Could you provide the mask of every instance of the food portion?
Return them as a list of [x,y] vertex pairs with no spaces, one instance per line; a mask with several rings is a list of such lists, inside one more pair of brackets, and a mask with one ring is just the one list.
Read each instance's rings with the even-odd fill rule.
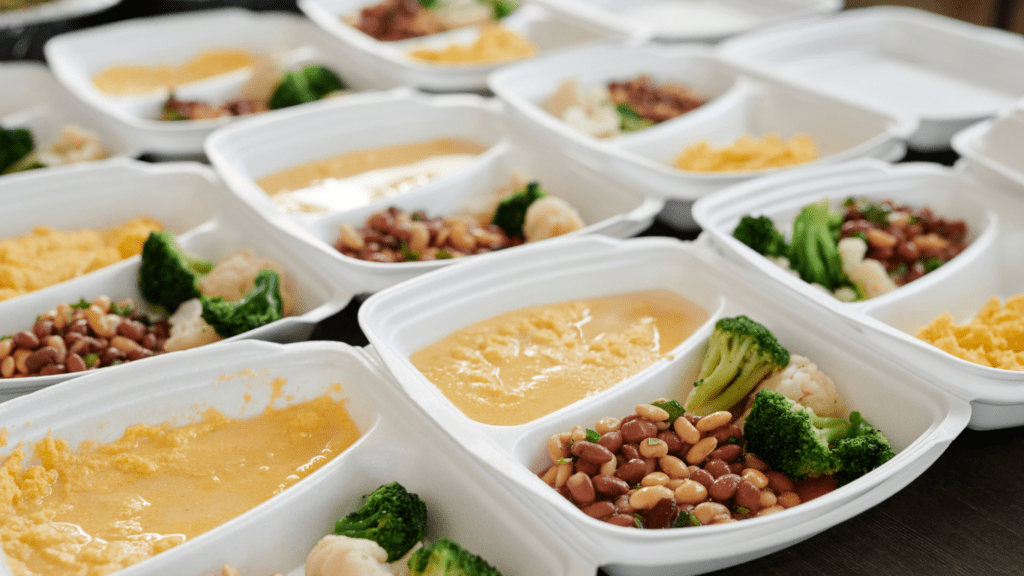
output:
[[[63,439],[48,437],[32,445],[37,464],[30,464],[25,450],[16,447],[0,464],[0,538],[15,576],[107,574],[139,562],[208,531],[284,491],[326,464],[355,442],[361,434],[345,408],[345,400],[336,401],[327,395],[280,409],[268,405],[260,415],[246,419],[231,418],[214,408],[207,408],[196,422],[176,427],[170,422],[157,425],[138,424],[127,428],[121,438],[109,443],[84,442],[74,449]],[[279,379],[272,384],[278,388],[285,383]]]
[[793,222],[792,238],[790,242],[769,217],[743,216],[733,233],[734,237],[811,284],[818,285],[842,301],[858,301],[882,295],[933,271],[952,259],[968,246],[969,229],[965,220],[937,217],[929,207],[913,208],[888,200],[878,202],[850,198],[843,202],[842,211],[833,211],[827,198],[805,206]]
[[93,77],[93,83],[101,91],[112,96],[130,96],[165,90],[178,86],[207,79],[224,74],[252,67],[256,64],[256,56],[246,50],[230,49],[213,49],[204,51],[180,64],[175,66],[165,64],[155,65],[129,64],[111,66],[102,70]]
[[718,320],[701,365],[700,376],[685,406],[670,398],[638,405],[632,415],[601,418],[591,430],[582,426],[551,436],[546,449],[551,462],[538,476],[589,516],[618,526],[648,529],[682,528],[730,522],[775,513],[807,501],[853,481],[888,461],[895,455],[886,437],[854,410],[846,419],[832,380],[807,359],[788,352],[768,329],[744,316]]
[[308,65],[296,70],[284,70],[262,57],[257,62],[252,78],[241,88],[241,96],[218,105],[198,100],[180,100],[172,91],[163,106],[160,120],[171,121],[199,120],[259,113],[310,102],[345,93],[349,89],[344,80],[331,70],[321,65]]
[[31,131],[25,128],[15,128],[7,129],[0,127],[0,175],[25,171],[35,169],[104,159],[110,156],[100,143],[99,138],[95,133],[73,124],[69,124],[62,127],[60,137],[47,149],[37,149],[35,140]]
[[163,353],[193,348],[249,331],[294,313],[295,299],[281,265],[273,260],[256,256],[248,251],[237,251],[226,256],[216,265],[187,253],[178,246],[169,232],[150,233],[141,250],[142,260],[139,276],[140,288],[148,303],[165,311],[166,315],[145,313],[131,300],[114,301],[105,295],[75,303],[61,302],[54,309],[41,313],[32,327],[0,338],[0,378],[40,376],[79,372],[125,363]]
[[[308,555],[304,570],[305,576],[502,576],[499,572],[482,558],[473,554],[454,541],[442,537],[430,543],[426,539],[428,516],[426,504],[417,494],[408,492],[406,488],[396,481],[381,486],[365,497],[366,501],[361,507],[335,522],[334,533],[323,537]],[[229,565],[220,571],[223,576],[242,576],[235,568]]]
[[457,64],[491,63],[525,59],[534,56],[537,52],[536,46],[525,36],[496,24],[481,26],[478,38],[469,44],[454,43],[439,49],[421,48],[410,51],[408,55],[414,59],[442,65]]
[[363,8],[358,15],[346,16],[344,20],[364,33],[380,41],[396,41],[419,37],[468,26],[478,25],[500,20],[512,12],[519,6],[515,0],[385,0],[379,4]]
[[0,0],[0,12],[19,10],[33,7],[54,1],[55,0]]
[[706,141],[701,141],[684,149],[675,161],[675,167],[684,171],[715,172],[750,171],[785,167],[815,161],[819,156],[815,141],[808,134],[797,134],[787,141],[776,134],[769,133],[759,139],[743,134],[733,143],[717,149]]
[[99,269],[140,253],[145,240],[150,233],[163,228],[160,223],[148,217],[140,217],[108,230],[81,229],[77,230],[58,230],[43,226],[35,227],[32,232],[21,236],[0,240],[0,301],[15,297],[65,281]]
[[545,110],[583,132],[599,138],[606,138],[640,130],[685,114],[705,104],[708,100],[684,85],[676,83],[657,84],[647,75],[641,75],[633,79],[609,82],[606,86],[593,86],[585,94],[576,78],[571,78],[563,82],[556,91],[542,106]]
[[411,355],[411,363],[470,419],[486,424],[507,426],[527,423],[613,386],[662,359],[706,321],[709,315],[706,309],[670,290],[650,290],[524,308],[496,316],[461,329]]
[[381,148],[358,150],[303,164],[260,178],[257,183],[283,211],[303,213],[324,213],[355,208],[380,199],[397,196],[439,177],[458,171],[474,161],[478,155],[487,150],[485,146],[469,140],[442,138],[434,140],[396,145]]
[[916,337],[958,358],[984,366],[1007,370],[1024,371],[1024,293],[1008,297],[1004,303],[993,295],[972,319],[964,323],[956,323],[955,318],[948,312],[944,312],[917,331]]
[[358,229],[347,223],[342,225],[334,247],[346,256],[374,262],[402,262],[447,259],[489,252],[561,235],[583,228],[585,224],[576,210],[564,200],[546,194],[536,181],[523,185],[514,177],[510,186],[504,187],[498,192],[503,197],[494,209],[486,212],[457,214],[449,217],[430,217],[423,211],[408,213],[394,207],[375,213]]

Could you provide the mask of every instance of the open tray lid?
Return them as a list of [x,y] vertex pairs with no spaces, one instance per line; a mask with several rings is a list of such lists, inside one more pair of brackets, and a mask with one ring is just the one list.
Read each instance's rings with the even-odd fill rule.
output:
[[975,124],[955,134],[952,140],[952,147],[961,157],[960,163],[967,164],[967,169],[977,173],[979,177],[989,179],[996,183],[1024,192],[1024,155],[1020,154],[1024,147],[1024,100],[1020,100],[1005,109],[992,119]]
[[917,118],[922,126],[908,141],[911,148],[923,150],[946,150],[954,132],[995,113],[1024,94],[1024,80],[1017,72],[1024,64],[1024,41],[1019,34],[978,26],[925,11],[900,7],[881,6],[846,11],[824,20],[784,25],[727,40],[717,48],[720,55],[750,73],[791,79],[874,104],[898,114]]

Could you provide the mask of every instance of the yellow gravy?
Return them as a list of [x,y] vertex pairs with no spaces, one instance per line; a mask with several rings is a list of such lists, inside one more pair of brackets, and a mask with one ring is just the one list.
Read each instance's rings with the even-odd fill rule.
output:
[[201,421],[179,427],[137,425],[129,427],[122,438],[108,444],[84,443],[72,451],[64,440],[48,437],[34,444],[34,451],[41,465],[24,466],[25,452],[17,448],[0,464],[0,540],[16,575],[99,576],[129,566],[205,532],[267,500],[314,472],[355,442],[360,435],[343,404],[326,396],[281,409],[269,409],[251,419],[232,419],[212,408],[203,413]]
[[117,65],[106,68],[93,77],[94,85],[104,93],[117,96],[144,94],[202,80],[255,65],[255,58],[251,53],[241,50],[223,49],[221,50],[207,50],[177,66],[162,65]]
[[525,308],[500,315],[459,330],[410,356],[411,362],[452,402],[471,419],[485,424],[514,425],[527,423],[615,385],[663,358],[709,318],[709,313],[695,303],[669,290],[653,290]]

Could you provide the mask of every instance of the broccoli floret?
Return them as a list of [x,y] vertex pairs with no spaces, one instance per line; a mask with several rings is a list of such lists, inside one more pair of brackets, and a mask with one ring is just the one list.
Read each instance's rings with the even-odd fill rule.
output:
[[138,280],[141,293],[150,302],[161,307],[169,314],[174,312],[183,301],[199,297],[198,282],[213,269],[213,264],[186,252],[176,243],[172,234],[167,231],[158,231],[150,234],[143,246],[141,254],[142,261]]
[[818,417],[811,410],[791,400],[782,394],[768,389],[762,389],[755,396],[754,402],[744,425],[744,435],[747,451],[755,454],[776,470],[792,478],[797,479],[835,473],[838,469],[838,461],[829,447],[830,442],[843,437],[849,426],[843,418]]
[[871,471],[895,456],[893,449],[884,434],[867,423],[859,412],[855,411],[850,413],[850,425],[844,437],[835,442],[832,451],[839,464],[839,470],[835,475],[838,487],[844,485]]
[[469,552],[453,541],[442,538],[414,552],[408,562],[408,567],[412,576],[501,576],[500,572],[493,567],[480,557]]
[[268,103],[270,109],[277,109],[315,101],[320,99],[332,92],[345,89],[346,85],[337,74],[324,66],[316,65],[307,65],[299,71],[287,71],[277,86]]
[[34,142],[32,134],[28,129],[22,128],[6,129],[0,128],[0,174],[7,174],[40,166],[26,166],[24,162],[19,162],[28,159],[34,148]]
[[654,125],[654,121],[644,118],[632,107],[628,104],[622,103],[617,105],[616,110],[620,117],[620,127],[623,132],[632,132],[642,130]]
[[730,409],[750,393],[763,378],[773,371],[784,368],[789,364],[789,352],[778,343],[775,337],[767,328],[745,316],[738,316],[733,318],[724,318],[718,321],[708,343],[698,380],[694,384],[694,389],[685,406],[686,411],[704,414]]
[[336,535],[373,540],[388,552],[388,562],[394,561],[406,554],[417,543],[426,538],[427,516],[426,504],[418,495],[408,492],[399,482],[392,482],[381,486],[368,496],[366,501],[361,508],[336,522],[334,531]]
[[819,284],[831,291],[851,284],[842,269],[842,262],[838,250],[838,242],[839,230],[842,223],[842,214],[831,211],[829,201],[825,199],[804,207],[793,223],[793,233],[789,251],[790,266],[806,282]]
[[518,2],[515,0],[490,0],[492,7],[492,18],[496,21],[504,18],[513,12],[518,8]]
[[789,246],[784,236],[776,227],[774,222],[767,216],[754,217],[750,216],[743,216],[733,233],[734,237],[762,255],[777,257],[789,257]]
[[538,182],[530,182],[525,188],[503,199],[499,204],[492,219],[492,223],[497,225],[510,236],[523,236],[523,226],[527,210],[532,203],[547,194],[540,187]]
[[813,411],[787,398],[782,394],[766,389],[758,392],[744,426],[747,451],[755,454],[775,469],[796,480],[833,473],[839,486],[844,485],[879,466],[895,455],[885,436],[865,421],[859,412],[851,412],[849,421],[842,418],[816,416]]
[[246,332],[282,318],[283,314],[283,304],[280,294],[280,277],[276,271],[265,269],[258,271],[254,281],[255,287],[240,301],[228,301],[220,297],[199,296],[202,304],[202,318],[221,336],[226,338]]

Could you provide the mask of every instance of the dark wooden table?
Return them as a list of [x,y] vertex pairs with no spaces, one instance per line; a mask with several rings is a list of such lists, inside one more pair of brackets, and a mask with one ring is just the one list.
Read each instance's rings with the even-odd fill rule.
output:
[[[965,575],[1024,574],[1024,426],[1005,430],[983,432],[965,431],[938,461],[905,489],[875,507],[827,531],[777,553],[734,567],[713,573],[719,576],[780,575]],[[0,30],[0,60],[43,60],[42,45],[56,34],[124,19],[174,12],[238,6],[261,10],[284,10],[298,13],[293,0],[124,0],[115,7],[95,15],[12,30]],[[318,325],[312,339],[337,340],[360,346],[367,343],[357,323],[358,300]],[[904,160],[936,162],[949,165],[957,159],[954,153],[910,154]],[[692,239],[696,234],[682,234],[657,223],[642,234]]]

